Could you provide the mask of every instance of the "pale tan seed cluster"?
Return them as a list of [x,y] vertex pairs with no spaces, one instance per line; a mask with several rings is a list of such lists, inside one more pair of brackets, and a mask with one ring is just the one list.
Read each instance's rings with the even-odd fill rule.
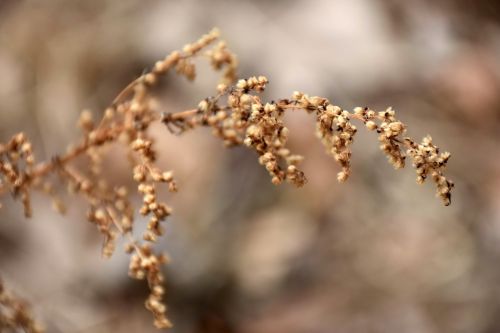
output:
[[[25,185],[26,183],[31,181],[30,176],[30,172],[32,169],[35,162],[35,158],[33,154],[31,142],[28,141],[24,133],[18,133],[11,138],[6,144],[0,144],[0,174],[2,177],[0,180],[0,186],[4,188],[8,187],[15,198],[20,198],[24,208],[24,213],[26,217],[31,217],[32,211],[29,192]],[[2,194],[2,190],[0,187],[0,194]]]
[[[222,139],[226,146],[234,146],[243,144],[255,150],[259,156],[259,163],[263,165],[269,173],[274,184],[279,184],[285,180],[297,186],[302,186],[307,182],[303,172],[297,167],[303,157],[291,153],[286,146],[289,131],[283,122],[284,109],[275,103],[263,103],[257,93],[263,92],[269,80],[263,76],[239,80],[235,86],[230,88],[219,89],[219,95],[215,98],[203,100],[198,106],[199,114],[191,119],[183,119],[188,125],[181,128],[191,128],[202,125],[207,125],[212,127],[214,135]],[[223,94],[227,94],[226,105],[218,105]]]
[[357,130],[355,126],[350,121],[350,113],[337,106],[333,105],[325,98],[315,96],[311,97],[300,92],[294,92],[292,102],[297,108],[306,110],[308,112],[315,112],[317,117],[317,135],[321,140],[327,151],[340,165],[342,169],[337,175],[337,180],[341,182],[346,181],[350,174],[350,167],[351,151],[349,146],[352,142]]
[[407,151],[408,155],[412,158],[414,167],[416,168],[417,176],[417,183],[422,184],[428,177],[430,175],[435,183],[436,183],[437,189],[436,195],[441,198],[445,205],[451,204],[451,191],[454,186],[453,182],[444,176],[444,170],[451,154],[448,152],[439,153],[439,149],[432,143],[432,138],[428,136],[423,139],[422,144],[417,144],[407,137],[405,141],[410,148]]
[[165,291],[164,286],[163,288],[164,277],[161,271],[161,266],[169,261],[165,254],[159,255],[155,254],[151,248],[151,243],[146,243],[137,248],[132,245],[128,245],[128,252],[132,253],[129,269],[129,275],[134,278],[141,280],[147,280],[151,292],[145,302],[146,308],[154,314],[154,325],[158,328],[163,328],[172,327],[171,323],[166,316],[166,306],[163,299]]
[[159,202],[156,192],[156,183],[167,183],[170,191],[174,193],[177,189],[171,170],[163,172],[152,164],[154,160],[151,148],[152,141],[144,139],[138,138],[133,143],[134,150],[138,151],[141,156],[141,163],[134,167],[133,179],[138,182],[138,191],[142,196],[143,200],[143,204],[139,211],[144,216],[150,215],[147,231],[143,235],[144,240],[155,242],[158,236],[162,236],[164,232],[160,222],[165,220],[172,212],[172,208],[163,203]]
[[[341,169],[337,176],[338,181],[345,181],[351,174],[351,145],[357,130],[352,121],[360,121],[370,130],[378,132],[381,148],[396,168],[403,168],[406,154],[412,158],[418,175],[417,181],[421,183],[430,175],[437,185],[439,195],[447,206],[450,202],[452,182],[443,175],[450,153],[440,153],[428,137],[419,145],[411,139],[402,137],[407,127],[396,119],[392,108],[378,113],[367,108],[358,108],[350,112],[332,104],[325,98],[295,92],[291,98],[265,102],[259,96],[269,82],[263,75],[240,80],[235,83],[237,60],[222,41],[204,52],[207,47],[218,39],[219,32],[215,29],[195,42],[184,46],[183,51],[175,51],[156,63],[151,70],[129,84],[104,111],[101,119],[96,122],[91,111],[83,111],[78,123],[83,133],[82,140],[66,152],[46,162],[35,163],[31,145],[23,133],[18,134],[0,147],[0,195],[10,192],[23,203],[26,216],[31,216],[30,191],[39,190],[49,195],[58,211],[63,212],[64,206],[58,196],[53,175],[59,175],[59,181],[68,187],[69,191],[85,198],[89,206],[87,219],[95,225],[103,237],[103,256],[108,257],[114,253],[117,240],[122,239],[126,241],[125,251],[130,254],[129,276],[147,281],[150,291],[145,307],[153,313],[155,326],[159,328],[171,327],[171,323],[167,318],[161,267],[168,261],[166,255],[153,251],[154,244],[164,233],[164,222],[172,213],[172,208],[162,201],[158,193],[161,187],[166,187],[171,193],[178,190],[172,171],[164,170],[156,164],[157,156],[154,139],[149,130],[153,123],[162,121],[172,133],[180,134],[184,131],[206,126],[229,147],[245,145],[257,153],[259,162],[269,173],[274,184],[286,181],[296,186],[302,186],[308,181],[298,166],[304,157],[293,153],[286,147],[290,133],[283,120],[286,111],[302,110],[315,115],[317,134],[328,152],[339,164]],[[152,98],[151,88],[160,82],[160,77],[172,70],[192,81],[196,75],[194,57],[201,55],[207,57],[213,68],[222,72],[216,95],[203,99],[195,109],[172,113],[158,112],[156,101]],[[120,144],[125,147],[131,170],[130,174],[136,183],[136,190],[127,188],[126,184],[110,184],[103,173],[106,149],[112,144]],[[136,211],[148,219],[146,230],[138,240],[134,232]],[[86,168],[77,168],[73,162],[81,157],[87,160]],[[139,207],[133,207],[133,195],[138,195],[143,203]]]
[[403,168],[405,165],[405,153],[401,150],[402,146],[401,137],[406,131],[406,127],[399,121],[395,117],[395,111],[391,108],[380,112],[376,112],[370,109],[358,107],[354,110],[355,114],[363,120],[367,128],[372,131],[377,131],[379,134],[380,149],[385,153],[390,163],[397,169]]
[[0,281],[0,332],[21,332],[19,331],[30,333],[42,333],[45,331],[42,327],[34,318],[29,305],[27,302],[13,295],[7,291],[1,279]]
[[401,122],[395,118],[395,111],[391,108],[380,112],[376,112],[367,108],[361,108],[359,107],[354,110],[355,115],[364,122],[367,128],[372,131],[377,131],[379,135],[380,148],[386,155],[391,164],[397,169],[404,168],[406,156],[410,156],[417,173],[417,183],[421,185],[430,174],[437,187],[436,195],[441,198],[443,202],[447,207],[451,202],[451,190],[454,186],[453,182],[444,176],[444,171],[451,154],[446,152],[439,154],[439,148],[432,144],[432,140],[430,136],[424,137],[422,144],[416,144],[412,138],[402,136],[406,133],[406,126]]
[[[307,181],[302,171],[298,169],[298,164],[302,161],[302,157],[297,155],[292,154],[286,146],[289,130],[284,125],[283,118],[284,110],[274,103],[262,103],[259,98],[254,97],[255,102],[251,106],[251,113],[249,119],[249,124],[246,130],[244,142],[246,146],[251,147],[256,150],[259,155],[259,163],[265,166],[272,178],[273,185],[280,184],[284,179],[299,187],[304,185]],[[265,86],[258,86],[257,92],[263,90]],[[260,80],[267,83],[267,79],[263,78]]]
[[225,41],[220,41],[213,49],[206,52],[206,54],[209,58],[214,69],[219,70],[224,69],[224,71],[221,80],[221,85],[228,85],[235,81],[238,62],[236,56],[230,51],[228,49]]

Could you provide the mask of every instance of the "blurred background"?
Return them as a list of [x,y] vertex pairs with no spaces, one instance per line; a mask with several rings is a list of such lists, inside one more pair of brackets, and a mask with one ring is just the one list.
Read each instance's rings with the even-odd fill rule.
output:
[[[272,185],[266,172],[257,162],[255,154],[245,149],[226,149],[204,128],[177,138],[160,126],[155,130],[162,168],[175,170],[181,192],[166,198],[176,211],[167,223],[167,237],[159,246],[173,257],[167,271],[167,302],[175,333],[374,332],[381,333],[500,332],[500,291],[500,3],[489,0],[426,0],[212,1],[108,0],[74,1],[61,0],[39,1],[0,0],[0,142],[23,130],[33,140],[39,161],[61,152],[80,135],[75,125],[82,109],[90,109],[97,117],[122,88],[162,57],[218,25],[240,64],[239,76],[265,75],[271,80],[266,94],[270,99],[289,97],[295,89],[322,96],[347,109],[367,105],[378,110],[393,106],[415,140],[431,133],[436,144],[452,153],[447,174],[456,182],[452,205],[445,208],[434,194],[434,185],[416,186],[412,168],[395,172],[378,149],[377,137],[361,129],[353,148],[353,175],[346,184],[336,183],[337,166],[314,136],[314,121],[304,114],[296,113],[287,117],[293,150],[306,156],[303,167],[310,182],[302,189]],[[36,314],[51,332],[155,332],[143,302],[148,292],[144,283],[127,278],[128,258],[119,249],[110,261],[100,258],[101,236],[85,218],[85,203],[77,197],[65,195],[68,216],[60,216],[51,210],[48,198],[35,197],[33,219],[25,220],[20,205],[5,199],[0,218],[0,273],[8,286],[32,302]],[[214,93],[216,78],[203,63],[194,84],[170,75],[159,94],[164,110],[173,112],[196,106],[199,100]],[[110,150],[104,163],[117,182],[130,183],[130,170],[122,153]]]

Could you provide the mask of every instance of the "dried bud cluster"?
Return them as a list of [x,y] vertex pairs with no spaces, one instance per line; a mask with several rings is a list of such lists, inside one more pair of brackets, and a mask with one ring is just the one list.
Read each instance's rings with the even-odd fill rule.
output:
[[238,63],[236,57],[233,53],[229,51],[224,41],[220,41],[213,49],[206,52],[206,54],[209,58],[214,69],[216,70],[220,70],[224,67],[226,67],[223,74],[221,81],[222,85],[228,85],[235,81],[236,77],[236,72]]
[[163,297],[165,292],[163,285],[164,278],[161,270],[161,266],[169,261],[165,255],[157,255],[152,252],[150,243],[146,243],[140,246],[131,244],[129,247],[129,252],[135,252],[131,257],[129,268],[129,275],[136,279],[142,280],[146,279],[151,290],[151,292],[145,303],[146,308],[152,312],[155,318],[154,325],[158,328],[163,328],[172,327],[171,323],[166,317],[166,306],[163,301]]
[[219,36],[219,31],[215,29],[203,36],[197,41],[191,44],[188,44],[183,47],[183,52],[174,51],[163,60],[157,62],[152,71],[144,76],[146,83],[151,85],[156,83],[159,76],[165,74],[170,68],[174,67],[177,73],[185,76],[189,80],[194,80],[196,76],[196,71],[194,63],[192,61],[192,57],[196,55],[204,48],[216,40]]
[[422,144],[417,144],[409,138],[404,139],[410,147],[407,151],[408,155],[412,158],[414,167],[416,168],[417,176],[417,183],[422,184],[430,174],[437,187],[436,195],[442,199],[443,203],[447,206],[451,204],[451,190],[454,186],[454,183],[443,175],[444,170],[451,155],[449,152],[439,153],[439,149],[432,143],[432,138],[428,136],[423,139]]
[[134,179],[139,182],[138,189],[139,193],[143,196],[143,204],[139,211],[144,216],[151,215],[150,218],[147,229],[143,236],[144,240],[153,242],[157,241],[157,237],[162,236],[164,232],[160,222],[165,220],[172,212],[172,208],[168,206],[164,203],[158,202],[155,185],[155,182],[163,182],[167,183],[170,191],[174,193],[177,189],[171,172],[161,172],[154,167],[151,167],[146,164],[142,164],[134,167]]
[[366,127],[370,130],[376,130],[379,134],[380,148],[387,156],[391,164],[397,169],[405,167],[405,159],[407,155],[411,157],[417,173],[417,183],[421,185],[430,174],[437,187],[437,196],[441,198],[446,207],[451,203],[451,190],[454,185],[452,181],[446,178],[443,174],[451,154],[447,152],[439,154],[439,148],[432,144],[432,138],[428,136],[424,138],[422,144],[416,144],[412,138],[402,136],[406,133],[406,126],[395,118],[395,111],[391,108],[381,112],[376,112],[367,108],[358,108],[354,110],[356,116],[365,123]]
[[[378,112],[365,108],[361,108],[357,107],[354,112],[365,122],[366,127],[370,130],[376,130],[379,134],[380,149],[385,153],[390,163],[397,169],[403,168],[405,165],[405,154],[401,149],[402,143],[400,140],[401,136],[405,133],[407,127],[395,118],[395,112],[391,107],[384,111]],[[377,125],[376,121],[381,123]]]
[[298,108],[304,109],[308,112],[315,112],[317,116],[317,134],[326,148],[328,153],[333,156],[335,160],[339,163],[342,169],[337,175],[338,181],[342,182],[346,181],[350,174],[350,165],[351,151],[349,146],[352,142],[357,130],[355,126],[350,123],[350,113],[337,106],[332,105],[327,99],[315,96],[311,97],[300,92],[294,92],[292,103]]
[[31,179],[31,173],[35,160],[31,144],[23,133],[18,133],[11,138],[6,144],[0,144],[0,174],[3,178],[0,178],[0,194],[2,194],[2,188],[8,188],[15,198],[20,197],[22,203],[24,208],[24,213],[26,217],[31,217],[32,213],[29,190],[26,185]]
[[[180,129],[192,128],[204,125],[212,127],[214,135],[222,139],[227,147],[235,146],[243,144],[255,150],[259,156],[259,163],[263,165],[271,176],[273,184],[279,184],[285,180],[297,186],[303,186],[307,181],[302,171],[297,167],[303,157],[291,153],[286,147],[289,129],[283,123],[284,108],[280,104],[274,103],[263,103],[257,93],[263,92],[269,80],[263,76],[239,80],[235,86],[230,89],[219,90],[219,95],[214,98],[204,100],[199,104],[197,113],[193,118],[188,117],[183,119],[184,124],[179,124],[180,119],[176,121]],[[220,100],[224,94],[227,94],[226,105],[219,105]],[[168,125],[169,120],[163,119]]]
[[[218,39],[219,32],[215,29],[194,43],[184,46],[183,51],[175,51],[155,64],[152,70],[130,83],[104,112],[100,121],[95,122],[90,111],[83,111],[78,123],[83,132],[83,140],[64,154],[49,161],[36,164],[31,145],[23,133],[17,134],[8,142],[0,146],[0,196],[8,191],[22,201],[26,217],[31,215],[29,191],[34,189],[43,191],[51,197],[58,211],[63,212],[64,207],[49,176],[56,173],[70,191],[81,195],[89,203],[88,220],[96,225],[104,239],[102,252],[105,257],[112,256],[118,238],[125,239],[127,243],[125,251],[131,255],[129,273],[131,277],[147,281],[151,292],[146,301],[146,308],[153,313],[155,326],[162,328],[172,326],[165,315],[163,276],[160,266],[167,262],[166,255],[153,253],[153,244],[164,232],[162,223],[172,212],[172,208],[160,200],[157,189],[165,185],[171,193],[178,190],[171,171],[163,171],[156,163],[156,150],[149,129],[154,122],[162,121],[172,132],[181,133],[186,130],[208,125],[227,147],[245,145],[257,153],[259,162],[269,173],[275,185],[287,181],[296,186],[302,186],[308,181],[299,167],[302,157],[293,153],[286,147],[290,131],[284,124],[283,117],[286,111],[302,109],[315,114],[318,136],[328,151],[340,165],[341,170],[337,175],[338,181],[345,181],[350,175],[351,145],[357,130],[351,120],[361,121],[369,130],[377,131],[382,150],[396,168],[404,167],[405,155],[404,148],[412,159],[418,175],[417,181],[421,183],[430,175],[437,185],[439,196],[449,205],[453,183],[443,175],[450,153],[441,154],[428,137],[419,145],[409,138],[403,138],[406,127],[396,119],[392,108],[378,113],[367,108],[356,108],[352,113],[332,104],[325,98],[295,92],[291,99],[282,99],[267,103],[262,101],[259,95],[266,87],[268,79],[262,76],[238,80],[234,86],[237,59],[227,48],[225,43],[221,42],[202,54],[202,50]],[[195,109],[174,113],[159,113],[150,92],[161,76],[172,70],[192,80],[197,72],[192,58],[199,55],[207,56],[214,70],[222,70],[221,82],[217,88],[217,95],[203,99]],[[137,185],[137,192],[131,191],[124,185],[110,185],[101,173],[104,149],[112,143],[125,145],[131,166],[131,174]],[[140,214],[149,218],[147,228],[140,241],[134,235],[134,212],[137,208]],[[89,160],[87,170],[79,170],[71,163],[83,155]],[[133,208],[131,193],[137,193],[142,199],[142,207]]]
[[28,303],[10,294],[4,287],[2,280],[0,280],[0,331],[2,332],[6,331],[13,332],[23,331],[29,333],[43,333],[44,329],[34,319]]

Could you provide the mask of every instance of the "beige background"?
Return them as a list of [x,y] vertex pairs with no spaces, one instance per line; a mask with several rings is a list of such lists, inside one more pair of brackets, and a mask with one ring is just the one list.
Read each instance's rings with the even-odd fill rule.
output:
[[[443,208],[431,184],[416,186],[411,168],[396,172],[385,160],[373,135],[361,130],[353,147],[353,175],[345,185],[336,183],[337,164],[323,153],[323,146],[314,138],[314,121],[301,113],[288,116],[292,148],[306,156],[304,167],[310,183],[300,190],[287,185],[274,187],[253,153],[244,149],[227,150],[204,129],[175,138],[162,127],[155,128],[163,168],[175,170],[181,192],[166,199],[175,207],[175,215],[168,221],[168,235],[161,246],[174,259],[167,271],[169,313],[176,326],[170,332],[339,332],[422,333],[499,331],[500,287],[500,61],[499,5],[492,1],[359,0],[317,1],[102,1],[25,1],[1,0],[0,5],[0,141],[4,141],[18,131],[25,131],[34,142],[38,159],[48,159],[79,138],[75,125],[81,110],[88,108],[97,116],[126,84],[163,56],[217,25],[240,61],[240,77],[265,74],[271,82],[265,95],[271,99],[290,96],[295,89],[323,96],[346,108],[368,105],[378,110],[393,105],[415,139],[430,133],[439,146],[452,152],[448,173],[456,184],[452,206]],[[9,285],[33,303],[36,312],[51,332],[154,332],[149,313],[143,308],[146,286],[127,277],[127,257],[118,251],[110,261],[101,259],[99,233],[85,219],[85,205],[78,197],[64,195],[70,209],[64,218],[53,212],[46,197],[36,197],[32,220],[23,219],[20,205],[4,197],[0,220],[0,273]],[[215,78],[204,64],[194,85],[170,75],[159,95],[165,110],[173,112],[189,108],[214,91]],[[118,182],[128,182],[130,172],[120,151],[110,150],[106,161],[108,177]]]

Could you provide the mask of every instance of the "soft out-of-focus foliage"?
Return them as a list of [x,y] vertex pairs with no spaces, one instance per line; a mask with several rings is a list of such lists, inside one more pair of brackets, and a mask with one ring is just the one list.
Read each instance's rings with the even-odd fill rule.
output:
[[[78,137],[74,126],[82,109],[87,108],[99,116],[122,87],[163,55],[218,25],[240,61],[240,76],[265,74],[270,80],[267,96],[289,96],[295,89],[323,96],[342,106],[368,105],[375,109],[393,105],[416,138],[431,133],[436,143],[454,153],[448,170],[457,185],[452,206],[444,208],[432,195],[432,185],[416,187],[411,169],[395,173],[379,152],[376,143],[363,130],[354,146],[353,174],[346,184],[336,183],[337,164],[323,154],[323,148],[312,134],[314,123],[304,114],[292,114],[285,119],[294,135],[289,141],[294,150],[307,156],[303,166],[310,182],[303,188],[273,187],[251,152],[241,149],[227,151],[203,129],[177,138],[159,126],[156,132],[161,154],[159,163],[176,170],[180,192],[170,199],[176,213],[167,224],[168,238],[160,245],[169,251],[173,260],[166,273],[168,282],[167,301],[176,332],[496,332],[500,300],[496,292],[500,279],[500,175],[499,171],[500,69],[499,7],[490,1],[346,1],[184,1],[51,1],[2,1],[0,5],[0,142],[23,129],[32,140],[38,157],[48,159]],[[43,197],[34,200],[35,220],[25,220],[17,207],[5,202],[0,221],[0,272],[6,283],[33,304],[34,311],[50,331],[109,332],[154,331],[141,303],[148,291],[143,285],[126,279],[127,257],[118,255],[110,260],[99,260],[100,238],[84,217],[84,205],[73,197],[65,218],[51,211]],[[202,69],[194,86],[171,76],[157,93],[166,111],[180,111],[212,93],[216,78]],[[130,178],[121,152],[111,150],[106,158],[104,172],[117,182]]]

